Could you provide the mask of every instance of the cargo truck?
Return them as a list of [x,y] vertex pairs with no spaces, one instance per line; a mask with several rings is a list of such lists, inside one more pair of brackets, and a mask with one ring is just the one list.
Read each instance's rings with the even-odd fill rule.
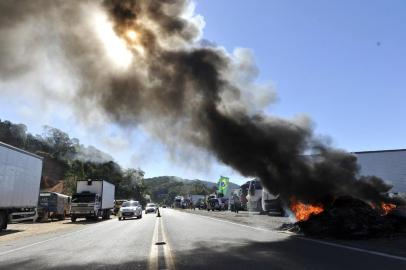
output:
[[0,230],[6,229],[8,223],[27,220],[36,220],[37,216],[36,209],[38,202],[39,193],[43,162],[42,157],[9,145],[0,142]]
[[59,220],[64,220],[66,216],[70,214],[70,206],[71,198],[66,195],[54,192],[41,192],[39,197],[38,210],[38,215],[40,219],[44,220],[51,219],[51,222],[55,218]]
[[262,208],[262,188],[263,190],[261,183],[258,179],[254,179],[248,182],[248,195],[246,196],[247,202],[247,210],[250,211],[257,212],[257,211],[261,212]]
[[105,219],[109,219],[111,211],[114,207],[114,202],[115,186],[107,181],[101,180],[90,180],[81,180],[77,181],[76,189],[76,193],[72,195],[71,206],[71,221],[75,222],[77,218],[85,218],[88,220],[98,220],[99,216]]
[[279,195],[275,195],[270,192],[265,188],[263,188],[262,191],[262,209],[264,213],[273,213],[271,214],[277,213],[282,216],[286,215],[281,198],[280,199]]

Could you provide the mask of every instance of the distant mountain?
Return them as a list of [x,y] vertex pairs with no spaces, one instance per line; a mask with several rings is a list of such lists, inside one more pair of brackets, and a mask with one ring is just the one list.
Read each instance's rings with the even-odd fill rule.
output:
[[[173,200],[175,196],[180,195],[184,196],[189,194],[193,195],[196,194],[200,194],[207,195],[214,192],[217,188],[217,183],[195,179],[191,180],[178,177],[174,176],[159,176],[161,177],[146,178],[144,181],[148,191],[151,195],[152,199],[157,202],[164,202],[169,203]],[[240,188],[237,184],[230,182],[229,185],[229,191]]]

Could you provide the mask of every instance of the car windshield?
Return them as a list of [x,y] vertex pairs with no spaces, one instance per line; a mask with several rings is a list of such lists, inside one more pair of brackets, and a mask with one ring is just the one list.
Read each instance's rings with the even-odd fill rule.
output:
[[95,194],[74,194],[72,197],[72,203],[86,203],[95,202]]
[[129,202],[124,202],[122,203],[122,207],[126,207],[137,206],[139,205],[139,202],[137,201],[131,201]]
[[155,207],[157,205],[150,203],[146,205],[148,206],[146,207]]

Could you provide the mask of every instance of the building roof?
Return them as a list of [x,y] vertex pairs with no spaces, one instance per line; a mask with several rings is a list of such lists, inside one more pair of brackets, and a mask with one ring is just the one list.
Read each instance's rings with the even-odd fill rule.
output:
[[406,151],[406,149],[391,149],[387,150],[376,150],[366,151],[350,152],[354,154],[359,154],[374,153],[391,152],[399,152]]

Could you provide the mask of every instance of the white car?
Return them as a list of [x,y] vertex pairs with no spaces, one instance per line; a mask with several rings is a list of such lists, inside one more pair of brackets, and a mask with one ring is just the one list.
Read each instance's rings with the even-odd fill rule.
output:
[[145,209],[145,214],[152,212],[155,213],[157,212],[157,208],[156,204],[152,203],[148,203]]
[[121,206],[118,212],[118,220],[129,218],[137,217],[138,219],[142,218],[142,208],[139,202],[137,201],[125,201]]

